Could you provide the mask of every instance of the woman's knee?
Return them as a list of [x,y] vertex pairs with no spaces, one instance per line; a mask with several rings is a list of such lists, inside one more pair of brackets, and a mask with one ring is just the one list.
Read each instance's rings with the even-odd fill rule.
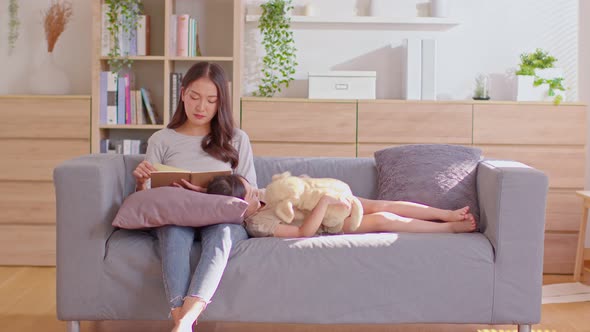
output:
[[207,226],[207,228],[203,230],[207,237],[213,237],[218,238],[225,241],[237,242],[248,238],[246,231],[242,225],[238,224],[217,224],[215,225]]
[[168,244],[172,244],[188,246],[192,246],[194,239],[195,233],[195,229],[191,227],[180,226],[172,225],[167,225],[158,228],[156,232],[158,238],[164,245]]

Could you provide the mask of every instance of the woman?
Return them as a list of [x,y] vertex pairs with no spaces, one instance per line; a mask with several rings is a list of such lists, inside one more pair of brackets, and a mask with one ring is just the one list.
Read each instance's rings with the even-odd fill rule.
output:
[[[145,160],[137,166],[133,173],[137,184],[137,190],[147,190],[151,172],[155,171],[153,164],[159,163],[194,171],[232,170],[248,179],[252,183],[256,183],[252,152],[248,136],[242,131],[234,127],[229,97],[227,80],[222,68],[216,64],[202,62],[192,66],[184,76],[181,86],[181,97],[175,113],[168,126],[152,135],[148,141],[148,146]],[[220,224],[199,228],[184,227],[172,225],[158,228],[155,232],[159,240],[165,290],[171,307],[171,314],[175,325],[173,331],[192,331],[192,326],[210,301],[220,281],[232,247],[238,242],[247,238],[247,234],[242,226],[233,224]],[[200,259],[194,271],[190,271],[190,253],[196,233],[200,234],[202,247]],[[197,191],[205,190],[184,181],[173,185]]]
[[[353,231],[350,226],[350,217],[345,220],[342,232],[347,233],[404,232],[452,233],[473,232],[476,227],[474,218],[467,206],[457,210],[445,210],[411,202],[374,200],[359,198],[363,207],[364,213],[360,226]],[[258,237],[270,236],[279,237],[308,237],[326,233],[327,229],[322,228],[321,223],[329,205],[343,205],[350,209],[350,202],[327,195],[322,196],[318,203],[300,224],[284,224],[275,214],[273,209],[266,207],[260,199],[263,194],[264,190],[259,190],[252,186],[246,178],[235,174],[215,177],[208,187],[207,193],[231,196],[243,199],[249,203],[245,223],[247,231],[251,236]],[[443,222],[431,222],[438,219]]]

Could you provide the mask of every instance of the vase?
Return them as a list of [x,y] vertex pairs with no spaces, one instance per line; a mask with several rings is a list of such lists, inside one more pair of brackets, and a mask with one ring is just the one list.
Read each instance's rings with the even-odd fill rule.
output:
[[69,93],[70,91],[69,79],[62,67],[57,64],[55,60],[55,56],[53,52],[47,52],[43,58],[29,75],[29,80],[31,92],[34,94],[53,95],[64,95]]
[[430,4],[431,6],[431,16],[434,17],[449,17],[450,6],[449,1],[451,0],[431,0]]
[[[549,96],[548,92],[549,90],[549,84],[545,83],[538,86],[534,86],[535,76],[530,75],[517,75],[517,94],[516,101],[553,101],[556,96],[561,96],[564,100],[566,96],[564,91],[560,90],[554,90],[555,96]],[[549,79],[559,78],[563,77],[564,72],[562,68],[548,68],[546,69],[535,69],[535,75],[540,78]]]

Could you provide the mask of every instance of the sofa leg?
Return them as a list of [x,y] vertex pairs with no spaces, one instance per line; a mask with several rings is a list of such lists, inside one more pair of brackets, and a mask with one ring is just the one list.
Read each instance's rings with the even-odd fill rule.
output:
[[529,324],[525,324],[521,325],[518,325],[518,332],[531,332],[531,325]]
[[67,324],[67,332],[80,332],[80,322],[78,321],[68,321]]

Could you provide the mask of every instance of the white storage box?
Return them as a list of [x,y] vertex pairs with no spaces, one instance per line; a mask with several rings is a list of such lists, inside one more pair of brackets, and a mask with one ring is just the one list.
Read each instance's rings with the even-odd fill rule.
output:
[[376,71],[330,71],[328,72],[309,72],[309,82],[308,97],[311,99],[376,99]]

